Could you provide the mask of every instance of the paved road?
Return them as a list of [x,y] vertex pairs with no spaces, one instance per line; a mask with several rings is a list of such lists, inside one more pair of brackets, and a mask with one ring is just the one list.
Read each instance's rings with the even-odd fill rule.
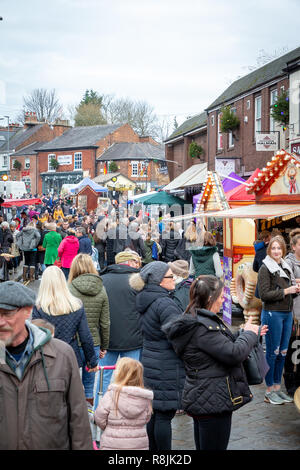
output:
[[[274,405],[267,404],[263,402],[265,389],[265,385],[259,385],[250,387],[254,397],[251,402],[233,413],[232,430],[228,450],[296,450],[300,449],[300,414],[294,404]],[[191,418],[186,415],[174,417],[172,424],[173,436],[172,446],[173,450],[195,450],[193,435],[193,422]],[[35,281],[28,286],[37,292],[40,281]],[[234,318],[232,329],[235,330],[243,320]]]

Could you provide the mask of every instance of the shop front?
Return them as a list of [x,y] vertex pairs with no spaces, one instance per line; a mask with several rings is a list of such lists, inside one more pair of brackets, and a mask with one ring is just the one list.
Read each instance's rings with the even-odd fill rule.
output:
[[83,171],[60,172],[50,171],[49,172],[41,173],[42,185],[42,193],[44,194],[53,193],[60,194],[63,184],[78,184],[83,178]]

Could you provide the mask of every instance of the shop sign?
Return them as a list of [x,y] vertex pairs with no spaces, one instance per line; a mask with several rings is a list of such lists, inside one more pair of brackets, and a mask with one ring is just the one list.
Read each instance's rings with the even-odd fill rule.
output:
[[72,155],[61,155],[57,156],[57,158],[59,165],[71,165],[72,163]]
[[275,131],[277,132],[263,133],[257,133],[256,140],[256,151],[277,151],[279,148],[279,132]]
[[300,142],[298,143],[292,143],[291,146],[291,153],[293,153],[299,156],[300,156]]
[[29,176],[30,174],[30,170],[25,170],[27,171],[22,171],[21,174],[22,177]]

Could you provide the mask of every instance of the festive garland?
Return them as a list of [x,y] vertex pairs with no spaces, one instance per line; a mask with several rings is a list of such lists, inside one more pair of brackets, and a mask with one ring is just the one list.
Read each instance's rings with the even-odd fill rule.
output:
[[276,101],[271,107],[271,115],[274,120],[280,124],[286,127],[289,123],[289,99],[288,92],[284,91],[283,91],[280,96],[278,96]]

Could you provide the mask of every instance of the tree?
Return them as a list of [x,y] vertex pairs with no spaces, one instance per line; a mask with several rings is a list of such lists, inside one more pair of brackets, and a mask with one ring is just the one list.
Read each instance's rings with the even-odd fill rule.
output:
[[33,90],[29,95],[23,98],[23,109],[21,113],[18,118],[18,120],[24,122],[25,112],[33,112],[36,114],[38,122],[46,122],[50,123],[55,121],[57,119],[61,119],[63,114],[63,108],[56,94],[56,89],[49,90],[42,88],[38,88]]
[[220,128],[221,132],[228,133],[233,131],[238,128],[240,124],[240,120],[239,119],[236,115],[231,109],[230,106],[225,106],[221,108],[221,115]]
[[111,161],[109,164],[109,172],[111,173],[119,171],[119,168],[115,161]]
[[192,158],[200,158],[204,154],[204,150],[202,146],[198,144],[194,141],[189,145],[189,156]]
[[79,105],[75,108],[75,112],[74,121],[75,126],[89,126],[106,124],[107,122],[102,113],[102,105],[103,97],[96,92],[92,90],[86,90],[84,95]]
[[276,101],[271,107],[271,115],[274,120],[285,127],[289,124],[289,97],[287,91],[283,91],[280,96],[277,97]]

